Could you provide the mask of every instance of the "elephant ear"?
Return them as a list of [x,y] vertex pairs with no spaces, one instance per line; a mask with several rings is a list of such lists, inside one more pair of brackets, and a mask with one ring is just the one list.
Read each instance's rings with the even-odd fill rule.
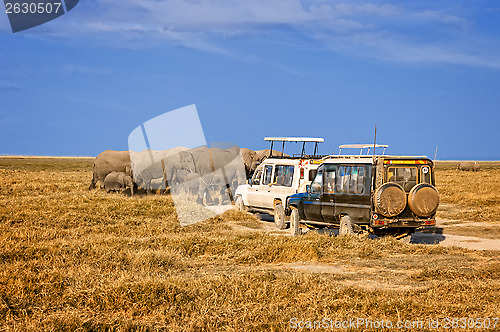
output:
[[117,176],[117,182],[123,185],[124,183],[125,185],[125,178],[126,174],[124,173],[119,173]]

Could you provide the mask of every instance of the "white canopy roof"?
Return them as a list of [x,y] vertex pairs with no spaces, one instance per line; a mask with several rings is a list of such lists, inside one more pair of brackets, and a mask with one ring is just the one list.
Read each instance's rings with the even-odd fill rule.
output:
[[[366,148],[370,148],[374,147],[374,144],[344,144],[346,145],[341,145],[340,144],[339,149],[348,148],[358,148],[362,149]],[[385,148],[389,147],[388,145],[378,144],[375,145],[376,148],[380,147],[381,148]]]
[[264,140],[267,141],[279,141],[284,142],[282,141],[289,142],[312,142],[323,143],[325,139],[321,138],[317,138],[301,137],[265,137]]

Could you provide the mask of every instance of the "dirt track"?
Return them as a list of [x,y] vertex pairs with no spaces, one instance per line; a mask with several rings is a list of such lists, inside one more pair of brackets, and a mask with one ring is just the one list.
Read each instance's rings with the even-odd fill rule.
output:
[[478,229],[486,227],[500,229],[499,224],[484,223],[464,222],[456,223],[446,219],[438,218],[436,227],[424,232],[416,232],[412,237],[412,243],[435,244],[439,244],[445,246],[456,246],[476,250],[500,250],[500,238],[492,239],[486,235],[483,237],[473,236],[469,236],[450,234],[453,228],[460,227],[476,228]]
[[[490,234],[483,233],[483,235],[477,236],[471,236],[451,234],[456,227],[461,227],[476,230],[480,233],[483,229],[494,229],[500,233],[500,225],[489,223],[463,222],[458,222],[442,218],[438,218],[436,227],[429,228],[423,231],[415,232],[412,236],[411,243],[420,244],[438,244],[444,246],[454,246],[474,250],[500,250],[500,237],[492,238]],[[274,225],[272,216],[264,214],[259,214],[260,219],[259,228],[252,228],[242,225],[232,225],[235,230],[256,232],[255,231],[265,232],[273,235],[290,236],[290,229],[280,230]],[[337,232],[333,231],[332,234],[337,236]]]

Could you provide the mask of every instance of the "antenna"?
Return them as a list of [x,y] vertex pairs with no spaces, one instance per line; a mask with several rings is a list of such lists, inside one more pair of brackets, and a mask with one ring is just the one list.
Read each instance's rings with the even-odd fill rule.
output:
[[435,154],[434,159],[434,161],[436,161],[437,157],[438,146],[436,146]]
[[376,141],[377,129],[377,125],[375,125],[374,141],[373,148],[373,157],[375,157]]

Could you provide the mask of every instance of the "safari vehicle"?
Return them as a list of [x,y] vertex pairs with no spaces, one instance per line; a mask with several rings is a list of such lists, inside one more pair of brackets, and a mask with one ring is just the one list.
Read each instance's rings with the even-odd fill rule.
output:
[[[300,234],[300,224],[310,227],[330,227],[339,228],[340,235],[363,231],[378,235],[392,234],[399,238],[410,239],[411,235],[417,228],[435,225],[435,214],[439,204],[439,195],[435,187],[434,166],[433,161],[423,156],[361,155],[333,155],[324,158],[311,184],[306,186],[306,192],[290,196],[287,201],[285,213],[289,217],[293,236]],[[366,148],[375,145],[360,144],[361,145],[344,145],[339,148],[351,147]],[[387,145],[376,145],[385,149]]]
[[[274,214],[274,219],[277,226],[281,229],[287,228],[287,223],[285,219],[284,205],[288,197],[292,195],[305,190],[305,184],[309,182],[315,175],[316,169],[321,165],[323,156],[317,154],[318,150],[318,144],[325,141],[321,138],[291,137],[266,137],[265,140],[271,142],[270,156],[262,161],[254,173],[248,184],[238,186],[235,193],[236,201],[236,205],[239,210],[248,210],[265,213]],[[302,150],[300,154],[291,156],[284,155],[284,148],[286,142],[302,143]],[[275,142],[281,142],[282,146],[282,150],[280,156],[273,156],[273,146]],[[306,142],[314,143],[314,151],[312,155],[307,155],[305,152]]]

